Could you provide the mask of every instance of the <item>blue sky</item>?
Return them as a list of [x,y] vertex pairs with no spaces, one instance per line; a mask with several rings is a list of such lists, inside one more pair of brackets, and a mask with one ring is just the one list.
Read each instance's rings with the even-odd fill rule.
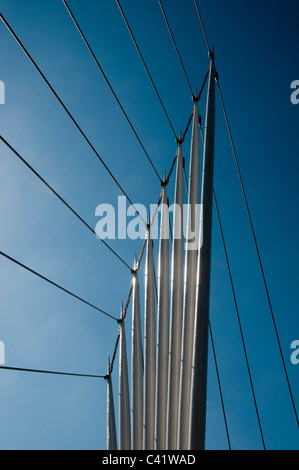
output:
[[[298,79],[298,4],[295,0],[242,2],[213,0],[199,3],[210,44],[214,44],[217,68],[264,266],[279,334],[297,408],[299,404],[299,366],[290,364],[291,342],[299,339],[298,304],[298,219],[296,215],[298,196],[298,106],[290,103],[291,81]],[[157,202],[161,187],[141,148],[67,13],[62,0],[0,1],[2,14],[14,30],[132,200],[147,205]],[[115,316],[119,317],[121,300],[126,301],[131,281],[130,273],[36,178],[1,142],[0,190],[1,250]],[[101,203],[116,204],[121,193],[2,22],[0,26],[1,54],[0,78],[5,84],[5,105],[0,106],[1,134],[93,228],[96,224],[95,209]],[[217,98],[215,166],[215,187],[222,220],[266,444],[268,449],[299,449],[299,433],[290,401],[269,310],[220,103]],[[114,321],[75,300],[2,258],[0,264],[1,293],[0,338],[5,344],[6,365],[13,366],[105,375],[108,354],[113,352],[118,326]],[[26,373],[1,371],[1,420],[0,440],[2,449],[106,449],[106,382],[100,379],[43,376]],[[176,151],[174,137],[114,1],[70,0],[69,4],[122,104],[161,176],[170,167]],[[261,444],[219,230],[214,213],[211,297],[211,320],[223,389],[232,448],[260,449]],[[192,109],[191,96],[162,16],[158,1],[122,0],[122,5],[176,132],[184,131]],[[164,6],[192,86],[200,89],[209,64],[206,47],[192,0],[164,0]],[[212,355],[208,366],[207,449],[226,449],[227,444]],[[141,249],[142,241],[114,240],[110,245],[130,264]],[[191,136],[188,132],[183,151],[188,169]],[[117,361],[112,380],[117,400]],[[205,111],[205,93],[200,103],[201,116]],[[173,190],[173,179],[169,187],[170,198]]]

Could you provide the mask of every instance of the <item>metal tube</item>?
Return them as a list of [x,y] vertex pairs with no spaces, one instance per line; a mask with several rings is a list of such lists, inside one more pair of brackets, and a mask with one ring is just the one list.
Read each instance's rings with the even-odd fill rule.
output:
[[[132,313],[132,369],[131,380],[132,384],[131,388],[132,392],[131,398],[132,412],[132,450],[143,450],[143,357],[141,331],[140,307],[138,275],[135,271],[133,279]],[[136,265],[136,256],[135,258],[135,267]]]
[[156,361],[155,346],[156,341],[155,332],[155,284],[154,273],[153,250],[153,244],[149,231],[147,235],[148,239],[146,252],[145,275],[145,310],[144,333],[144,417],[143,421],[144,427],[144,450],[154,450],[155,426],[155,399]]
[[192,373],[192,386],[190,410],[191,419],[190,422],[190,439],[189,448],[192,450],[203,450],[205,445],[206,405],[207,381],[208,341],[210,287],[211,255],[212,225],[213,187],[214,159],[215,121],[215,69],[213,56],[211,53],[211,62],[206,111],[206,125],[205,129],[202,192],[201,200],[202,206],[201,245],[199,250],[198,269],[198,286],[196,302],[196,318],[194,338],[194,353]]
[[156,443],[156,449],[166,449],[167,406],[168,372],[169,348],[169,212],[167,200],[167,191],[165,186],[163,190],[161,210],[160,238],[159,247],[158,280],[158,295],[157,318],[157,346],[156,385],[156,429],[155,433]]
[[108,374],[106,378],[107,382],[107,450],[117,450],[117,438],[116,431],[115,414],[114,403],[113,392],[112,381],[110,373],[110,364],[109,353],[108,356]]
[[131,446],[130,414],[129,386],[128,375],[127,355],[126,340],[125,328],[124,321],[122,321],[120,327],[120,341],[119,364],[119,444],[120,450],[130,450]]
[[196,99],[194,99],[194,110],[190,161],[189,184],[187,227],[187,234],[184,282],[183,326],[182,337],[181,367],[180,382],[179,423],[178,447],[183,450],[188,449],[189,439],[189,424],[190,402],[191,380],[191,374],[193,354],[193,344],[196,291],[197,257],[198,217],[199,195],[199,125],[198,104]]
[[173,450],[177,450],[178,442],[178,420],[180,377],[181,343],[182,335],[183,291],[183,208],[184,197],[183,180],[183,157],[181,144],[179,144],[177,155],[177,161],[174,202],[173,221],[173,240],[172,253],[171,278],[170,326],[169,367],[168,395],[167,418],[167,444],[166,449]]

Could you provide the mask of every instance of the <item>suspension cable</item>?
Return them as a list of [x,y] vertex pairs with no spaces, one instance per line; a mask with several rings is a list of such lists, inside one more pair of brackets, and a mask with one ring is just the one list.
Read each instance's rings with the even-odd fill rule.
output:
[[211,342],[213,353],[216,371],[217,378],[220,395],[222,408],[225,425],[227,438],[228,442],[229,450],[231,450],[231,445],[228,427],[225,409],[224,402],[220,377],[218,366],[214,341],[212,331],[210,320],[209,321],[209,327]]
[[217,79],[218,88],[223,110],[226,123],[233,152],[238,174],[241,187],[248,216],[252,234],[257,255],[262,277],[270,311],[273,324],[278,345],[282,362],[285,375],[294,412],[298,427],[299,427],[299,421],[294,399],[290,383],[284,358],[275,318],[269,291],[259,249],[251,215],[249,207],[241,173],[237,156],[234,144],[230,127],[222,94],[219,82]]
[[[133,278],[135,277],[139,270],[144,253],[146,245],[148,241],[148,237],[145,237],[139,258],[132,272]],[[120,324],[125,320],[126,316],[133,290],[133,281],[132,283],[129,292],[127,301],[124,309],[121,309],[121,318],[116,321]],[[112,357],[111,363],[110,363],[108,375],[110,376],[112,373],[114,364],[119,343],[120,337],[120,329],[116,339],[114,350]],[[151,219],[149,216],[149,222],[147,226],[149,230],[152,224],[153,224],[158,211],[158,209],[162,199],[162,191],[159,198],[157,203],[156,208]],[[155,290],[157,296],[157,294],[156,279],[155,280]]]
[[116,317],[113,316],[101,309],[87,301],[75,294],[63,287],[54,282],[22,263],[13,258],[7,254],[1,251],[0,250],[0,255],[28,271],[47,282],[57,288],[63,291],[73,297],[103,314],[107,316],[116,321],[118,321]]
[[105,378],[105,376],[99,375],[87,374],[77,373],[63,372],[55,371],[43,370],[24,368],[5,366],[0,366],[0,370],[18,371],[22,372],[26,372],[44,374],[58,375],[69,376],[79,377],[94,378]]
[[189,80],[184,66],[179,52],[173,35],[171,28],[164,9],[161,0],[158,0],[161,8],[162,13],[164,18],[170,35],[175,49],[182,68],[184,74],[188,85],[192,96],[194,95],[193,92],[191,85]]
[[201,26],[202,30],[206,43],[207,47],[209,52],[211,52],[210,46],[209,43],[205,29],[202,19],[197,2],[197,0],[194,0],[195,4],[195,5],[199,19]]
[[[228,119],[220,86],[218,72],[216,75],[216,80],[224,115],[229,136],[235,161],[242,191],[250,225],[255,247],[261,272],[262,277],[267,298],[277,341],[286,380],[297,424],[299,428],[299,419],[292,391],[284,358],[275,318],[269,291],[267,283],[259,249],[253,224],[245,190],[242,177],[236,152]],[[198,7],[197,0],[194,0],[201,26],[206,42],[209,54],[211,51],[202,18]]]
[[231,285],[234,301],[237,316],[241,337],[245,358],[249,377],[251,389],[253,397],[255,409],[257,417],[260,433],[264,450],[265,450],[265,443],[263,434],[261,424],[255,393],[252,378],[246,347],[241,323],[237,301],[232,276],[226,245],[223,230],[218,206],[216,197],[215,190],[213,190],[213,194],[217,216],[219,224],[225,255]]
[[69,6],[66,1],[67,0],[62,0],[70,16],[82,38],[84,42],[95,62],[103,77],[111,91],[113,95],[125,117],[137,139],[154,171],[161,182],[161,179],[157,170],[150,157],[136,131],[130,119],[124,109],[112,86],[99,62],[92,49],[77,21],[74,16]]
[[177,136],[173,126],[168,115],[164,105],[156,87],[153,80],[139,47],[132,31],[129,24],[127,19],[121,6],[119,0],[116,0],[118,6],[123,18],[131,37],[137,50],[141,60],[147,73],[153,87],[161,105],[169,124],[176,139],[177,139]]
[[96,233],[86,221],[66,202],[50,185],[17,151],[0,135],[0,140],[25,164],[39,179],[73,214],[95,235],[127,268],[131,270],[130,266],[126,262],[101,238]]
[[[42,78],[61,105],[72,121],[89,146],[95,154],[99,160],[111,177],[120,190],[134,208],[134,205],[127,194],[111,171],[106,164],[84,132],[68,109],[54,89],[39,67],[30,54],[11,27],[0,12],[0,18],[21,48],[36,70]],[[138,211],[135,209],[137,214],[143,221],[146,225],[146,222]]]

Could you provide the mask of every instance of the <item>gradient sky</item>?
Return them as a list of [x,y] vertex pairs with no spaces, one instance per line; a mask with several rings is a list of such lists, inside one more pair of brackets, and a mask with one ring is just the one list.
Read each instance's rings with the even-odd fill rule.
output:
[[[211,0],[198,2],[210,44],[214,44],[216,63],[266,275],[276,321],[295,401],[299,409],[299,365],[290,364],[291,342],[299,339],[298,302],[298,143],[299,105],[291,104],[291,82],[299,79],[298,58],[298,4],[296,0],[258,1],[244,2]],[[72,22],[61,0],[2,0],[0,11],[28,50],[133,202],[149,205],[157,202],[161,187],[139,144]],[[0,244],[1,250],[115,316],[119,317],[122,298],[126,302],[131,280],[130,273],[54,196],[1,142],[0,147]],[[5,83],[5,105],[0,106],[1,134],[93,228],[96,224],[95,209],[101,202],[115,205],[121,193],[4,25],[0,21],[0,79]],[[291,403],[234,161],[219,100],[217,95],[215,167],[215,190],[217,195],[266,445],[267,449],[299,449],[299,434]],[[104,375],[107,367],[107,353],[113,354],[118,324],[1,257],[0,264],[0,339],[5,343],[6,365],[10,366]],[[45,376],[19,372],[0,371],[1,449],[106,449],[106,384],[103,379]],[[69,0],[69,4],[122,104],[161,176],[170,167],[176,151],[176,142],[115,2],[111,0]],[[211,297],[211,318],[231,441],[232,449],[261,449],[261,443],[217,220],[214,215]],[[122,5],[176,132],[184,131],[192,109],[191,96],[157,1],[122,0]],[[164,0],[164,6],[193,89],[199,89],[210,64],[193,0]],[[212,354],[209,363],[207,421],[207,449],[227,449],[227,443]],[[135,253],[140,254],[142,241],[114,240],[110,245],[132,266]],[[190,131],[182,148],[188,169],[190,142]],[[118,365],[116,361],[112,380],[117,404]],[[199,105],[201,116],[205,113],[205,92]],[[169,187],[170,200],[173,189],[173,177]],[[139,278],[142,285],[143,264]]]

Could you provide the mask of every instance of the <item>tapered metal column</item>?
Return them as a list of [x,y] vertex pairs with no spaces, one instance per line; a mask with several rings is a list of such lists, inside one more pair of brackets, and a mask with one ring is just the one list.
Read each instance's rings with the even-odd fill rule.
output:
[[144,417],[143,421],[144,427],[144,450],[154,450],[155,426],[155,398],[156,366],[156,355],[155,351],[156,345],[156,339],[155,332],[156,328],[155,313],[155,284],[154,273],[153,250],[153,243],[150,237],[150,232],[146,233],[148,238],[146,250],[145,277],[145,308],[144,331]]
[[[179,416],[179,432],[178,441],[179,449],[184,450],[188,449],[189,439],[189,422],[190,404],[191,374],[193,354],[194,321],[195,315],[196,285],[197,263],[197,257],[198,217],[199,195],[199,126],[198,103],[194,97],[194,110],[190,162],[189,185],[187,225],[186,237],[187,235],[184,282],[184,297],[183,320],[182,345],[181,360]],[[195,234],[192,239],[191,233]]]
[[[136,270],[133,277],[132,313],[132,356],[131,360],[132,368],[131,380],[132,426],[132,450],[143,450],[143,356],[141,330],[140,309],[138,274]],[[136,267],[136,256],[135,258],[135,269]]]
[[156,379],[156,429],[155,433],[156,441],[156,449],[166,449],[167,408],[168,371],[169,349],[169,212],[167,198],[167,190],[165,185],[163,189],[161,212],[160,236],[159,249],[158,276],[158,295],[157,318],[157,356]]
[[115,414],[114,403],[113,392],[112,381],[110,373],[110,360],[108,354],[108,373],[106,377],[107,383],[107,450],[117,450],[117,438],[116,431]]
[[215,118],[215,70],[213,54],[211,52],[211,59],[209,83],[207,101],[204,152],[202,190],[201,203],[202,203],[201,246],[199,250],[198,271],[198,287],[196,303],[196,319],[194,341],[194,350],[192,384],[191,402],[190,413],[191,417],[190,424],[190,442],[189,446],[191,450],[203,450],[205,445],[206,405],[207,377],[208,341],[209,306],[210,292],[211,250],[212,228],[213,186],[214,160]]
[[131,446],[130,412],[129,388],[128,373],[127,357],[126,338],[124,321],[122,321],[119,327],[120,331],[120,336],[119,369],[119,446],[120,450],[130,450]]
[[173,221],[173,238],[172,253],[171,276],[171,292],[170,313],[169,370],[168,393],[167,420],[167,444],[166,449],[173,450],[177,450],[178,440],[178,421],[179,401],[180,379],[181,351],[182,328],[183,306],[183,246],[184,242],[183,237],[183,204],[184,200],[183,177],[183,157],[181,144],[179,144],[177,152],[177,161],[174,202]]

